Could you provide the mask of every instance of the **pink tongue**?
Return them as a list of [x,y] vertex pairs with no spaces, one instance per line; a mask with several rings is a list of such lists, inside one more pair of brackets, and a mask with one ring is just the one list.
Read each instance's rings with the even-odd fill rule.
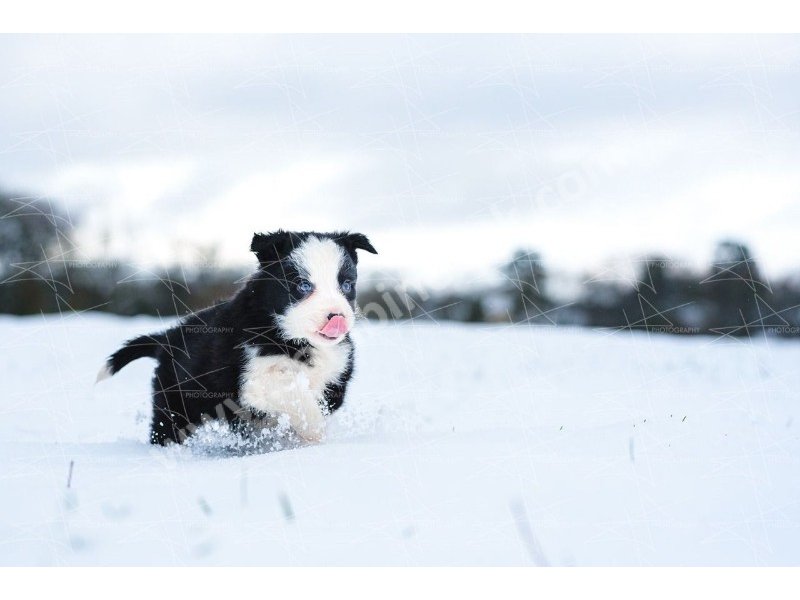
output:
[[331,318],[320,332],[321,333],[328,337],[335,338],[347,333],[348,327],[344,317],[338,315]]

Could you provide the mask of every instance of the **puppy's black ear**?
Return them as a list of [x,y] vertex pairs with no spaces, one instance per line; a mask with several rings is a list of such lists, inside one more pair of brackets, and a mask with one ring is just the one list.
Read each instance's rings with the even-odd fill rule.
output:
[[337,235],[337,241],[350,250],[354,254],[356,249],[365,250],[376,255],[378,253],[365,235],[360,233],[350,233],[348,232]]
[[252,240],[250,249],[257,257],[261,264],[269,263],[281,260],[287,253],[291,251],[291,233],[281,230],[275,232],[266,234],[260,233],[255,233]]

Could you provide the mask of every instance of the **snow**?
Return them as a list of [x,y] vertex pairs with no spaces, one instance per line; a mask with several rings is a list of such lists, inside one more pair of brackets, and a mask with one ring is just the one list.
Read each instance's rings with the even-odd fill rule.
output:
[[0,564],[69,565],[109,564],[196,565],[783,565],[800,563],[800,441],[797,416],[800,345],[790,341],[668,336],[625,331],[612,333],[581,329],[415,323],[357,324],[357,371],[344,408],[330,419],[328,441],[315,447],[286,443],[283,450],[245,455],[230,449],[230,436],[209,427],[190,447],[160,448],[146,444],[152,360],[137,361],[110,380],[93,385],[99,365],[124,339],[163,327],[157,319],[78,314],[62,317],[0,318],[3,358],[0,385]]

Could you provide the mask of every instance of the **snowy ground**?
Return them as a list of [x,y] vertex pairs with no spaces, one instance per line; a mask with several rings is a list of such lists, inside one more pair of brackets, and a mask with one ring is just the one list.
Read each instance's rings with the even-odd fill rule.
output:
[[542,328],[421,324],[358,324],[358,371],[344,409],[331,419],[328,441],[323,445],[249,456],[226,456],[213,441],[193,448],[156,449],[146,444],[152,361],[138,360],[110,381],[92,387],[99,364],[126,337],[160,328],[156,319],[77,315],[68,317],[0,318],[0,465],[0,564],[452,565],[800,565],[800,344],[786,341],[748,342]]

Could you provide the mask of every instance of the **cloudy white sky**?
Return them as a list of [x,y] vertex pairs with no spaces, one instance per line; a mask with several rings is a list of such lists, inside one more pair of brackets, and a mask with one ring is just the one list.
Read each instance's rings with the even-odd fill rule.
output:
[[58,199],[81,219],[78,240],[83,253],[151,263],[198,260],[203,248],[216,247],[222,261],[250,265],[249,238],[254,230],[344,228],[366,232],[382,254],[369,262],[383,269],[398,269],[432,283],[450,283],[487,274],[517,247],[537,248],[551,268],[574,271],[603,268],[608,260],[656,250],[699,265],[710,259],[715,241],[733,235],[749,242],[769,273],[777,276],[800,266],[800,36],[447,36],[1,36],[0,46],[0,187]]

